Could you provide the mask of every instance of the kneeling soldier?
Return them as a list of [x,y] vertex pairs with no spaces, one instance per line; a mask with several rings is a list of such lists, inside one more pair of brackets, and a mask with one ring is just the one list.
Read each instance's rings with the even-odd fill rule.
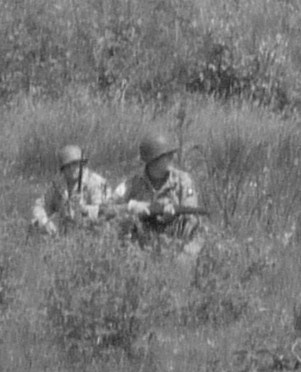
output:
[[81,148],[75,145],[67,145],[60,150],[59,155],[60,174],[55,178],[48,189],[43,196],[37,199],[33,208],[33,215],[32,224],[37,227],[42,231],[55,236],[58,232],[58,224],[55,224],[53,218],[58,215],[63,223],[67,221],[76,221],[78,217],[90,220],[97,220],[100,205],[107,202],[111,195],[111,190],[107,182],[103,177],[87,168],[86,166],[88,159],[83,156],[83,152]]
[[[117,203],[127,203],[127,209],[139,218],[144,232],[154,232],[167,234],[168,236],[180,238],[186,241],[190,241],[193,237],[199,223],[199,218],[195,215],[187,213],[177,213],[178,207],[198,207],[198,202],[197,193],[193,181],[189,174],[173,167],[173,157],[178,148],[171,144],[163,134],[149,134],[144,137],[140,145],[140,156],[145,165],[144,169],[141,172],[126,180],[117,187],[114,193],[114,198]],[[161,213],[155,213],[152,212],[154,205],[161,207]]]

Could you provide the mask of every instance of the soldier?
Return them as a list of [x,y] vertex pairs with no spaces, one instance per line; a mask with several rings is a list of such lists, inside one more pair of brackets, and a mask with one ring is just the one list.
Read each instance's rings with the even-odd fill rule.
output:
[[[140,156],[145,165],[143,171],[124,181],[117,187],[114,193],[114,198],[117,203],[127,203],[127,207],[128,211],[137,216],[144,232],[151,232],[162,233],[188,241],[192,239],[199,223],[199,218],[195,215],[176,215],[175,210],[176,206],[181,206],[198,207],[198,202],[197,193],[192,179],[188,173],[177,169],[173,165],[173,160],[174,154],[177,150],[176,146],[171,144],[165,136],[161,134],[148,134],[142,140],[140,146]],[[161,205],[163,210],[162,215],[151,215],[150,207],[155,203]]]
[[67,145],[60,150],[59,155],[59,164],[61,174],[56,177],[44,195],[36,200],[33,209],[33,214],[32,225],[37,227],[43,232],[53,235],[58,233],[58,225],[54,221],[54,216],[59,216],[63,222],[67,220],[72,221],[76,221],[78,215],[85,220],[97,220],[100,205],[107,202],[111,195],[111,190],[106,180],[98,174],[92,171],[86,167],[88,159],[83,157],[83,153],[81,148],[75,145]]

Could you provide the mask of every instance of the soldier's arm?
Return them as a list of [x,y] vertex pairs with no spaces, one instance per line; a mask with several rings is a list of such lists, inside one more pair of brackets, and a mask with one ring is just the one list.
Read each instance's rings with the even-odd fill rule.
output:
[[89,192],[88,199],[83,199],[82,210],[83,214],[87,216],[90,220],[97,220],[101,206],[109,204],[112,197],[112,190],[110,186],[106,180],[99,176],[95,175],[91,181],[88,188],[88,194]]
[[[191,177],[187,174],[181,179],[180,184],[181,185],[180,190],[180,205],[187,207],[198,207],[198,196],[194,182]],[[199,224],[199,216],[191,214],[186,214],[185,216],[181,216],[182,221],[183,225],[182,236],[185,239],[189,239],[192,237],[193,231],[195,231]]]
[[194,182],[191,177],[187,174],[180,180],[180,205],[190,207],[198,207],[198,196]]
[[138,196],[139,190],[140,192],[141,182],[139,176],[136,175],[131,178],[125,180],[118,185],[115,190],[112,197],[113,202],[116,213],[121,212],[127,211],[136,214],[140,215],[146,214],[147,216],[150,212],[149,210],[150,202],[140,200]]
[[52,184],[52,186],[48,188],[44,195],[37,199],[36,200],[34,204],[32,212],[33,216],[32,221],[33,224],[37,224],[39,227],[43,227],[47,225],[53,215],[53,214],[57,212],[57,207],[56,209],[57,204],[54,200],[58,197],[55,189]]

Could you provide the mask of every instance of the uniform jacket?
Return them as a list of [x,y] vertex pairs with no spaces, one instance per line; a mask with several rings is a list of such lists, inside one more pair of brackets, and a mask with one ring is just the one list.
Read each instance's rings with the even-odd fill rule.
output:
[[[59,176],[55,178],[43,196],[36,200],[33,209],[33,218],[32,223],[36,224],[40,227],[44,226],[53,216],[57,214],[61,217],[74,217],[74,210],[69,201],[73,194],[77,193],[77,183],[72,191],[68,191],[64,177],[59,175]],[[100,205],[107,202],[111,196],[112,192],[107,182],[103,177],[87,168],[84,168],[82,178],[81,197],[81,201],[87,218],[92,220],[97,219]]]
[[[176,206],[183,206],[198,207],[198,198],[194,183],[191,177],[188,173],[172,167],[170,168],[168,178],[161,188],[157,190],[153,187],[149,178],[145,170],[122,182],[116,189],[114,193],[114,199],[119,203],[128,203],[130,200],[154,202],[165,205],[170,203]],[[143,222],[146,228],[154,230],[168,232],[169,235],[174,235],[181,236],[181,232],[185,224],[191,223],[196,225],[198,221],[198,217],[191,215],[184,215],[175,217],[168,221],[162,221],[152,218],[145,218]]]

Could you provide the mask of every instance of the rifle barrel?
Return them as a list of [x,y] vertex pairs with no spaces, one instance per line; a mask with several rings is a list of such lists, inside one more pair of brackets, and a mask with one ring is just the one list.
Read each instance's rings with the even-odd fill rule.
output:
[[[180,206],[175,206],[175,214],[176,216],[186,214],[191,214],[198,215],[209,216],[210,215],[208,211],[200,207]],[[152,206],[151,204],[150,211],[151,215],[159,215],[163,214],[163,205],[157,204],[153,204]]]
[[185,206],[181,206],[177,208],[176,209],[176,214],[180,215],[183,214],[190,214],[205,215],[209,216],[209,212],[206,210],[200,207],[193,207]]

